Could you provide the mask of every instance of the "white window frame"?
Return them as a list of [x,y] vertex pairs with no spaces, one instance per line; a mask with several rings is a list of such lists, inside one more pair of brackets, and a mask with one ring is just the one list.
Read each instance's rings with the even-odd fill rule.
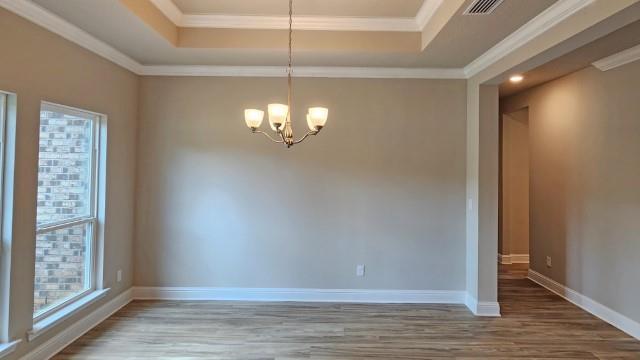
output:
[[[4,218],[4,208],[3,204],[4,198],[4,173],[5,141],[5,135],[6,121],[8,113],[8,100],[9,94],[0,91],[0,219]],[[3,241],[0,241],[0,260],[3,253]],[[0,233],[2,233],[3,225],[0,220]]]
[[68,308],[74,307],[83,299],[89,298],[93,300],[96,292],[103,293],[102,272],[102,266],[104,215],[104,188],[106,157],[106,133],[106,115],[72,107],[44,101],[41,104],[41,111],[48,109],[66,114],[84,117],[90,115],[93,119],[92,129],[93,133],[91,141],[92,152],[90,169],[91,173],[91,185],[90,189],[91,199],[88,216],[76,217],[42,225],[37,225],[35,236],[57,230],[75,226],[88,224],[90,246],[85,255],[90,257],[86,268],[85,285],[87,289],[68,298],[56,305],[34,313],[33,318],[34,323],[45,322],[51,317],[62,318],[68,314],[60,315]]
[[11,261],[11,247],[13,235],[12,231],[13,219],[13,194],[15,159],[16,110],[17,106],[17,98],[16,94],[0,91],[0,98],[4,105],[0,114],[0,232],[1,236],[0,243],[0,358],[15,351],[22,339],[12,340],[9,333],[10,307]]
[[[11,261],[9,252],[4,250],[10,247],[11,236],[10,229],[6,223],[11,221],[11,217],[5,218],[5,210],[10,210],[5,205],[5,174],[6,132],[7,119],[9,115],[9,97],[14,95],[0,91],[0,233],[2,237],[0,240],[0,335],[0,344],[9,343],[8,327],[9,311],[10,267]],[[4,230],[9,230],[8,235]]]

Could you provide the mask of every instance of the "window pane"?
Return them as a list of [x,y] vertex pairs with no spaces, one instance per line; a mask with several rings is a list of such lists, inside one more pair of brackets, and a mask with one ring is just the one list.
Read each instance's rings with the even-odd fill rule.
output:
[[34,313],[41,313],[90,288],[90,261],[91,257],[89,253],[91,246],[91,222],[59,229],[36,236],[36,254],[34,300]]
[[38,225],[56,222],[67,219],[91,215],[91,186],[92,176],[91,172],[93,121],[92,115],[84,116],[80,113],[47,106],[41,110],[40,122],[37,221]]

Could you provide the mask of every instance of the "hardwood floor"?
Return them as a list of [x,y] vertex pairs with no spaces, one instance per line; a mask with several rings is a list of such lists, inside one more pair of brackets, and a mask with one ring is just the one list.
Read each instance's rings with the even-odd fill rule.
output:
[[465,306],[453,305],[395,305],[300,303],[177,302],[169,301],[134,301],[63,350],[55,359],[322,359],[473,359],[486,358],[497,359],[520,358],[557,359],[640,359],[640,342],[525,279],[526,271],[500,266],[499,296],[503,318],[479,318],[472,316]]

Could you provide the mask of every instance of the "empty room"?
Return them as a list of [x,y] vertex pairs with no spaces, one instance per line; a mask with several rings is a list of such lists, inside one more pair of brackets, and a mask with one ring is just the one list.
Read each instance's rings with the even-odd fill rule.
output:
[[640,25],[640,0],[0,0],[0,360],[122,359],[640,359]]

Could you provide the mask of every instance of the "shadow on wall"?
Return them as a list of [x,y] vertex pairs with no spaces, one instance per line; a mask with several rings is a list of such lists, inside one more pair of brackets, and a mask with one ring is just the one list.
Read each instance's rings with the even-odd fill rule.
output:
[[[180,78],[149,78],[143,80],[141,140],[136,285],[155,286],[282,287],[463,290],[465,286],[465,92],[464,80],[391,80],[301,79],[294,81],[294,130],[301,134],[307,129],[302,117],[309,106],[318,105],[329,107],[328,126],[317,136],[289,150],[252,133],[245,127],[241,111],[248,107],[266,107],[267,102],[282,100],[268,95],[286,84],[280,79]],[[366,277],[355,277],[355,264],[367,264]]]

